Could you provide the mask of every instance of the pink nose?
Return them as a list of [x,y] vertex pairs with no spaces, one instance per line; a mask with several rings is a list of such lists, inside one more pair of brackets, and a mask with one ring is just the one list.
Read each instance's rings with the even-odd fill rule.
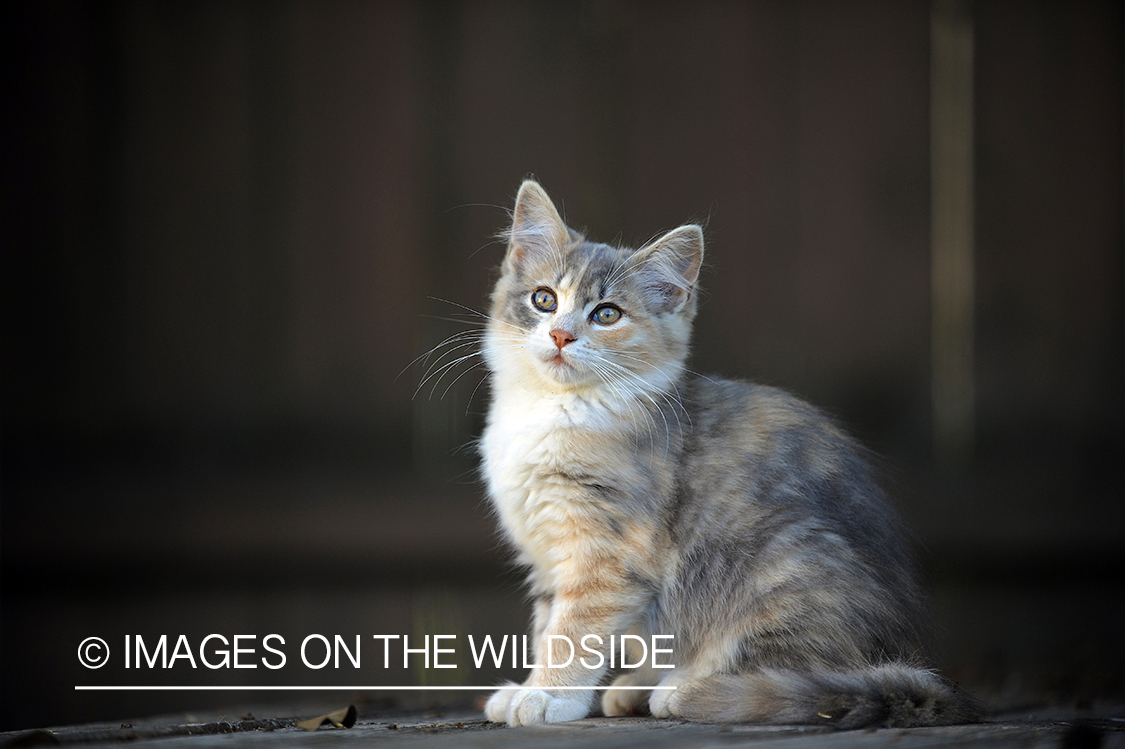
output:
[[577,339],[568,331],[559,329],[555,329],[550,332],[550,335],[554,341],[557,348],[561,350],[565,346],[575,341]]

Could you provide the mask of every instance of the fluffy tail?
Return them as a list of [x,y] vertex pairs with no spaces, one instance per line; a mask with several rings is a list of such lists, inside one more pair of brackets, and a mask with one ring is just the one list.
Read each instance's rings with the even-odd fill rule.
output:
[[980,706],[972,697],[933,672],[896,663],[835,673],[826,673],[765,670],[747,674],[719,674],[681,684],[668,700],[669,712],[682,718],[704,722],[753,722],[779,724],[828,724],[845,730],[869,726],[890,727],[911,727],[977,722],[981,715]]

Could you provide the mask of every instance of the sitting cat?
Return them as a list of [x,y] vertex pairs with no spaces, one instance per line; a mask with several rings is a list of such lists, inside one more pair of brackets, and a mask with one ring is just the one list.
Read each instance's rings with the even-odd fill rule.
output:
[[[534,605],[532,637],[537,664],[564,663],[567,643],[601,643],[607,652],[612,635],[670,635],[672,670],[645,666],[620,673],[604,695],[601,708],[608,716],[641,713],[700,721],[912,726],[972,721],[977,716],[974,700],[922,666],[924,601],[913,575],[907,546],[862,449],[815,408],[777,389],[690,374],[685,368],[704,246],[701,227],[683,225],[636,251],[591,242],[566,226],[544,189],[529,179],[519,189],[501,275],[493,292],[483,352],[493,378],[491,407],[482,441],[483,475],[504,532],[527,568]],[[586,717],[607,670],[573,658],[565,668],[534,668],[524,685],[495,692],[485,705],[488,719],[518,726]]]

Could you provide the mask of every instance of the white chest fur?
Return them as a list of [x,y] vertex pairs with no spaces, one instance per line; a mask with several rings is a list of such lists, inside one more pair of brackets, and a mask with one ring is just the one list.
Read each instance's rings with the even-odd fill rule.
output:
[[609,405],[574,394],[544,394],[516,388],[497,395],[491,408],[488,426],[482,438],[485,477],[503,527],[520,552],[522,561],[544,570],[565,561],[571,545],[558,542],[576,516],[589,514],[591,497],[583,482],[613,485],[624,457],[616,447],[621,437]]

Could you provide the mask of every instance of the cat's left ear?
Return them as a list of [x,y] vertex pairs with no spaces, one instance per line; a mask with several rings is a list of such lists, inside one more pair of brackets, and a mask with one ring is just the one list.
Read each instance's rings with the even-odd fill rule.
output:
[[524,181],[518,193],[513,214],[513,222],[510,230],[507,263],[512,269],[517,269],[530,257],[558,257],[570,240],[570,232],[547,193],[535,180],[529,179]]
[[689,298],[698,278],[703,259],[704,241],[702,227],[690,223],[671,231],[638,251],[633,260],[640,265],[640,275],[647,291],[661,311],[671,311],[679,307]]

